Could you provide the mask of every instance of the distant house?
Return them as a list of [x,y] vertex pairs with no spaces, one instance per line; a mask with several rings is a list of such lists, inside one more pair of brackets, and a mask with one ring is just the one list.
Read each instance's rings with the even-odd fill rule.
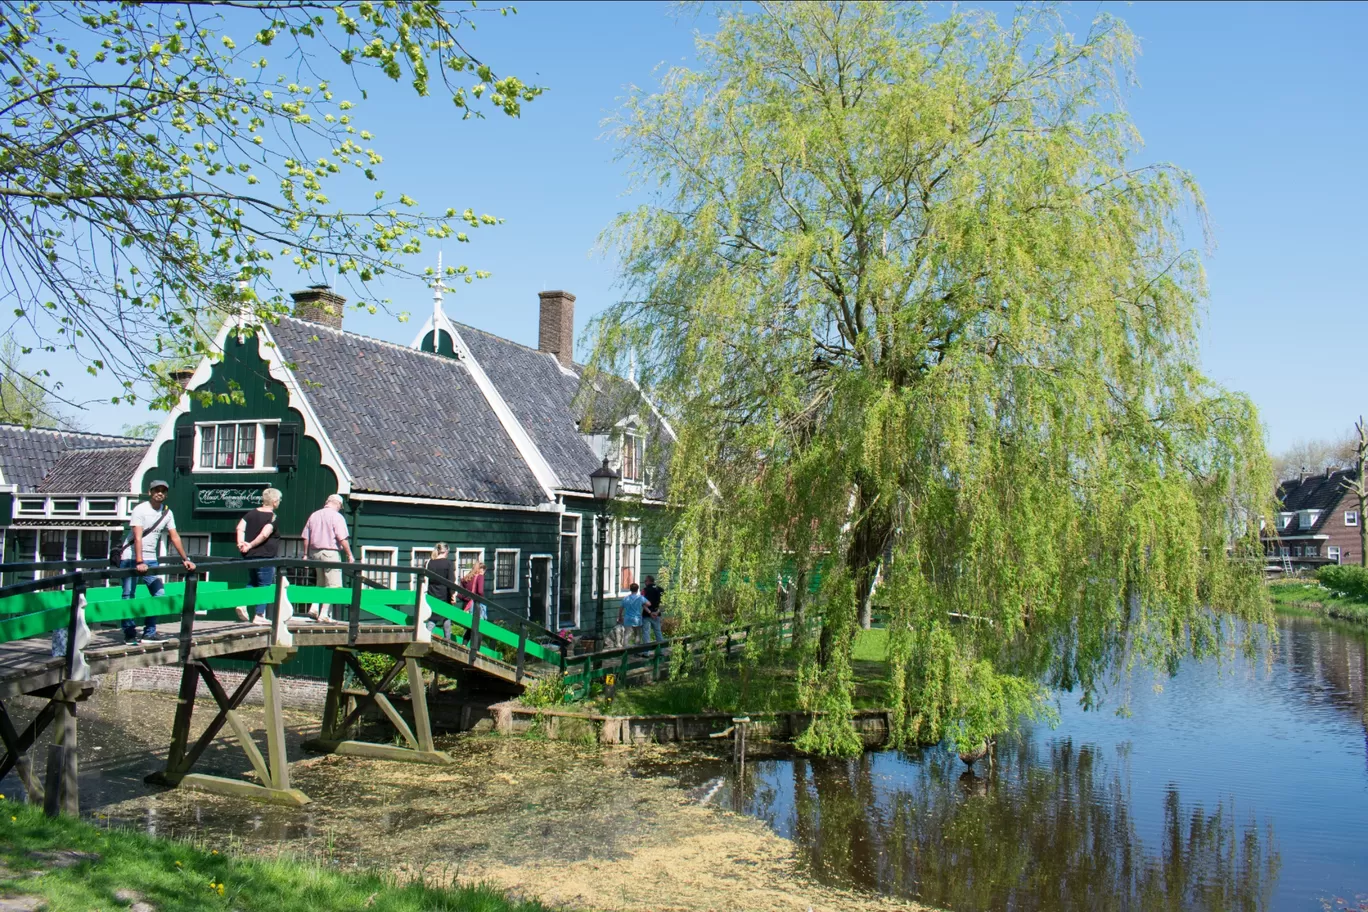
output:
[[[111,535],[120,534],[131,506],[137,501],[130,495],[132,480],[148,446],[144,440],[58,430],[0,425],[0,548],[5,563],[28,563],[40,560],[102,560],[108,558]],[[5,574],[4,582],[13,582],[16,574]]]
[[1328,471],[1281,482],[1276,495],[1282,508],[1272,522],[1265,521],[1263,533],[1265,553],[1272,565],[1290,564],[1294,571],[1313,570],[1327,564],[1360,564],[1360,525],[1364,520],[1359,511],[1357,496],[1350,492],[1349,485],[1357,480],[1357,470]]

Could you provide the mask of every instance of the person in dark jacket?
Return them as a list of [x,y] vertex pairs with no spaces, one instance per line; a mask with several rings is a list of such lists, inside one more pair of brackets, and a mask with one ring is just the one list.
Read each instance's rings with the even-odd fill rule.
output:
[[655,578],[651,575],[647,575],[644,579],[645,584],[641,593],[647,601],[643,611],[643,626],[642,630],[643,642],[652,642],[647,634],[653,634],[654,642],[663,642],[661,623],[663,595],[663,589],[656,584]]
[[[433,554],[427,565],[427,569],[439,579],[429,579],[428,595],[446,604],[455,604],[455,592],[450,584],[455,581],[457,574],[457,567],[446,542],[436,542],[433,548]],[[451,620],[443,617],[442,622],[443,635],[449,640],[451,636]],[[429,632],[435,628],[435,615],[433,620],[428,621]]]

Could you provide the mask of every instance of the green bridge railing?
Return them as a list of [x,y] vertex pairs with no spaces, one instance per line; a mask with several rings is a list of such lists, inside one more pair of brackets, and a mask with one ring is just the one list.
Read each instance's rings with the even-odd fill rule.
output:
[[[415,628],[415,639],[426,639],[426,620],[438,624],[430,636],[443,637],[441,621],[448,619],[472,654],[512,662],[520,679],[528,659],[566,668],[566,642],[555,632],[423,568],[274,558],[270,559],[203,561],[189,574],[179,565],[151,567],[143,574],[132,568],[113,568],[103,561],[0,564],[0,573],[35,572],[53,575],[0,587],[0,645],[66,630],[65,657],[72,672],[85,663],[75,655],[88,639],[89,624],[180,616],[181,663],[189,659],[196,620],[237,620],[235,608],[266,604],[272,631],[277,629],[282,604],[344,606],[349,644],[355,645],[363,622]],[[230,587],[225,583],[201,579],[215,569],[247,570],[268,566],[276,568],[275,587]],[[288,583],[286,571],[341,569],[352,577],[342,589]],[[162,594],[122,598],[122,581],[130,577],[185,575],[186,581],[166,583]],[[485,609],[469,611],[427,595],[427,584],[439,582],[456,592],[458,598]],[[366,578],[366,574],[408,575],[412,589],[391,589]]]

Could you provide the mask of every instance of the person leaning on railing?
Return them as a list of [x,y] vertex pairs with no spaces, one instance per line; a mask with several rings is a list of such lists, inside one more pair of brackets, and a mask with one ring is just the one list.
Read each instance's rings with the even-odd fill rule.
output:
[[[276,512],[282,500],[282,493],[276,488],[266,488],[261,495],[261,505],[245,514],[236,526],[237,548],[244,558],[249,560],[270,559],[278,557],[280,538]],[[272,566],[255,567],[249,570],[249,587],[269,587],[274,585],[276,568]],[[266,617],[267,603],[255,605],[254,624],[265,625],[269,623]],[[240,621],[248,621],[248,608],[237,607],[237,616]]]
[[[159,545],[164,535],[180,556],[185,569],[192,572],[196,569],[186,552],[176,528],[174,514],[165,504],[170,485],[165,480],[153,480],[149,488],[149,499],[135,506],[130,517],[130,533],[121,552],[119,565],[120,569],[135,568],[140,575],[125,577],[122,582],[122,595],[125,600],[133,598],[139,581],[143,582],[153,597],[163,593],[164,585],[160,576],[147,575],[149,568],[158,566]],[[144,640],[160,640],[168,638],[157,632],[155,616],[147,616],[144,621],[144,633],[138,637],[136,619],[126,618],[121,621],[126,645],[138,645]]]
[[[355,560],[351,551],[346,523],[341,514],[343,503],[340,495],[334,494],[328,497],[324,506],[310,515],[303,528],[303,546],[308,559],[329,562],[340,562],[343,553],[350,564]],[[337,589],[343,588],[342,572],[340,568],[321,569],[316,570],[318,586]],[[323,604],[309,611],[309,616],[320,621],[331,621],[329,605]]]

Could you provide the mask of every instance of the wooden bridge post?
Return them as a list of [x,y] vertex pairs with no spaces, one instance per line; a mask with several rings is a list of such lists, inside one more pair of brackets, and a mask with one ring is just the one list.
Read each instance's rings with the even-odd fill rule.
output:
[[53,699],[55,705],[57,726],[53,743],[49,748],[44,795],[44,811],[47,816],[54,817],[60,814],[79,816],[77,716],[76,711],[77,696],[59,690]]
[[291,789],[285,739],[282,696],[277,678],[277,668],[293,653],[273,648],[268,650],[261,660],[268,762],[270,777],[269,788],[287,793]]
[[319,740],[327,741],[342,740],[345,734],[341,727],[346,699],[344,691],[346,660],[340,647],[331,650],[328,683]]

